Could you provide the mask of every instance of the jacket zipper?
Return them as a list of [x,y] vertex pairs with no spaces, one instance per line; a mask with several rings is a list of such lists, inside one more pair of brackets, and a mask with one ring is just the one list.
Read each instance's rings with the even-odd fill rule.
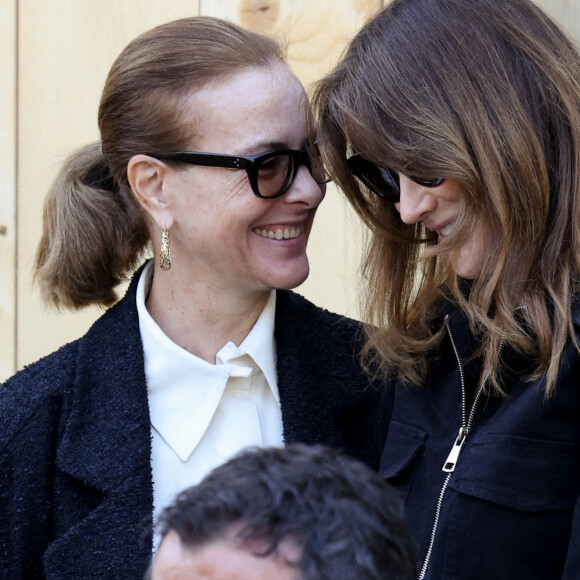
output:
[[452,334],[448,323],[449,315],[445,315],[445,323],[457,361],[460,375],[461,391],[462,417],[461,425],[457,437],[443,466],[442,470],[447,473],[438,498],[434,520],[432,528],[429,546],[419,575],[418,580],[425,580],[427,570],[434,544],[443,501],[451,476],[455,469],[461,452],[465,444],[474,419],[476,409],[485,385],[489,376],[489,372],[484,378],[477,392],[469,415],[466,420],[466,393],[463,366]]

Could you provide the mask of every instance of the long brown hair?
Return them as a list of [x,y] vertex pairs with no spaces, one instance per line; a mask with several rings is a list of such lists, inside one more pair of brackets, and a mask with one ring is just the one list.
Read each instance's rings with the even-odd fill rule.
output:
[[[369,322],[369,350],[375,350],[382,370],[398,373],[405,382],[421,383],[425,378],[429,354],[442,337],[434,322],[443,302],[453,300],[465,311],[473,329],[483,336],[484,374],[490,373],[490,384],[500,393],[502,342],[538,361],[532,379],[547,373],[547,394],[555,384],[560,357],[569,338],[578,347],[571,315],[571,302],[578,287],[580,271],[580,56],[567,36],[530,0],[394,0],[358,33],[335,70],[316,85],[313,99],[318,119],[318,143],[335,179],[371,231],[364,267],[367,288],[365,309]],[[377,164],[413,175],[436,176],[460,181],[464,192],[464,206],[453,233],[439,246],[435,235],[421,226],[402,223],[393,205],[385,203],[354,180],[345,159],[354,151]],[[452,269],[450,257],[466,242],[475,223],[485,223],[489,240],[483,274],[473,285],[468,295]]]
[[211,17],[191,17],[161,25],[141,35],[125,48],[111,68],[102,94],[98,116],[101,141],[87,146],[72,154],[64,164],[45,200],[42,237],[37,251],[35,273],[46,301],[58,307],[78,308],[91,304],[109,305],[116,301],[115,287],[133,271],[149,243],[149,235],[144,213],[131,191],[127,176],[127,164],[135,154],[180,150],[194,138],[191,127],[196,115],[183,106],[184,98],[210,82],[233,74],[247,67],[269,67],[273,62],[286,60],[283,47],[272,38],[246,30],[231,23]]

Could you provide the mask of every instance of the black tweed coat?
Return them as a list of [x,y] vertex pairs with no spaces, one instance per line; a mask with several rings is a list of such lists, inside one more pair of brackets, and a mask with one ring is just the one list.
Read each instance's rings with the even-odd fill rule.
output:
[[[0,388],[0,578],[13,580],[39,578],[57,579],[141,579],[151,554],[151,534],[147,524],[152,512],[152,479],[150,463],[150,424],[143,356],[135,300],[137,282],[135,278],[124,299],[105,313],[91,328],[85,336],[17,373]],[[377,468],[379,457],[376,423],[379,393],[363,376],[356,357],[364,339],[358,323],[320,309],[293,292],[277,292],[276,327],[278,378],[285,442],[321,443],[339,447]]]

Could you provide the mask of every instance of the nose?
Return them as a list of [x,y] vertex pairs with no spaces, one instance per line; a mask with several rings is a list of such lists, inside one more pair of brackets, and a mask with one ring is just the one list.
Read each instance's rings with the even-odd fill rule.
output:
[[302,164],[298,169],[294,180],[290,188],[281,198],[288,203],[301,203],[309,209],[317,207],[323,201],[326,191],[326,183],[320,184],[316,182],[306,165]]
[[437,200],[430,190],[416,183],[409,179],[404,175],[400,173],[400,201],[394,204],[403,222],[410,225],[422,222],[425,215],[434,210],[437,206]]

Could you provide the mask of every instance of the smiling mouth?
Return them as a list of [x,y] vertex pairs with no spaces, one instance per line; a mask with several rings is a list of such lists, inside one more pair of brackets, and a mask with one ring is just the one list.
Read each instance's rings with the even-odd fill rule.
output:
[[302,233],[302,227],[292,227],[288,228],[281,228],[274,230],[270,230],[258,228],[254,228],[252,231],[258,235],[265,238],[272,239],[280,240],[285,239],[285,240],[298,238]]

